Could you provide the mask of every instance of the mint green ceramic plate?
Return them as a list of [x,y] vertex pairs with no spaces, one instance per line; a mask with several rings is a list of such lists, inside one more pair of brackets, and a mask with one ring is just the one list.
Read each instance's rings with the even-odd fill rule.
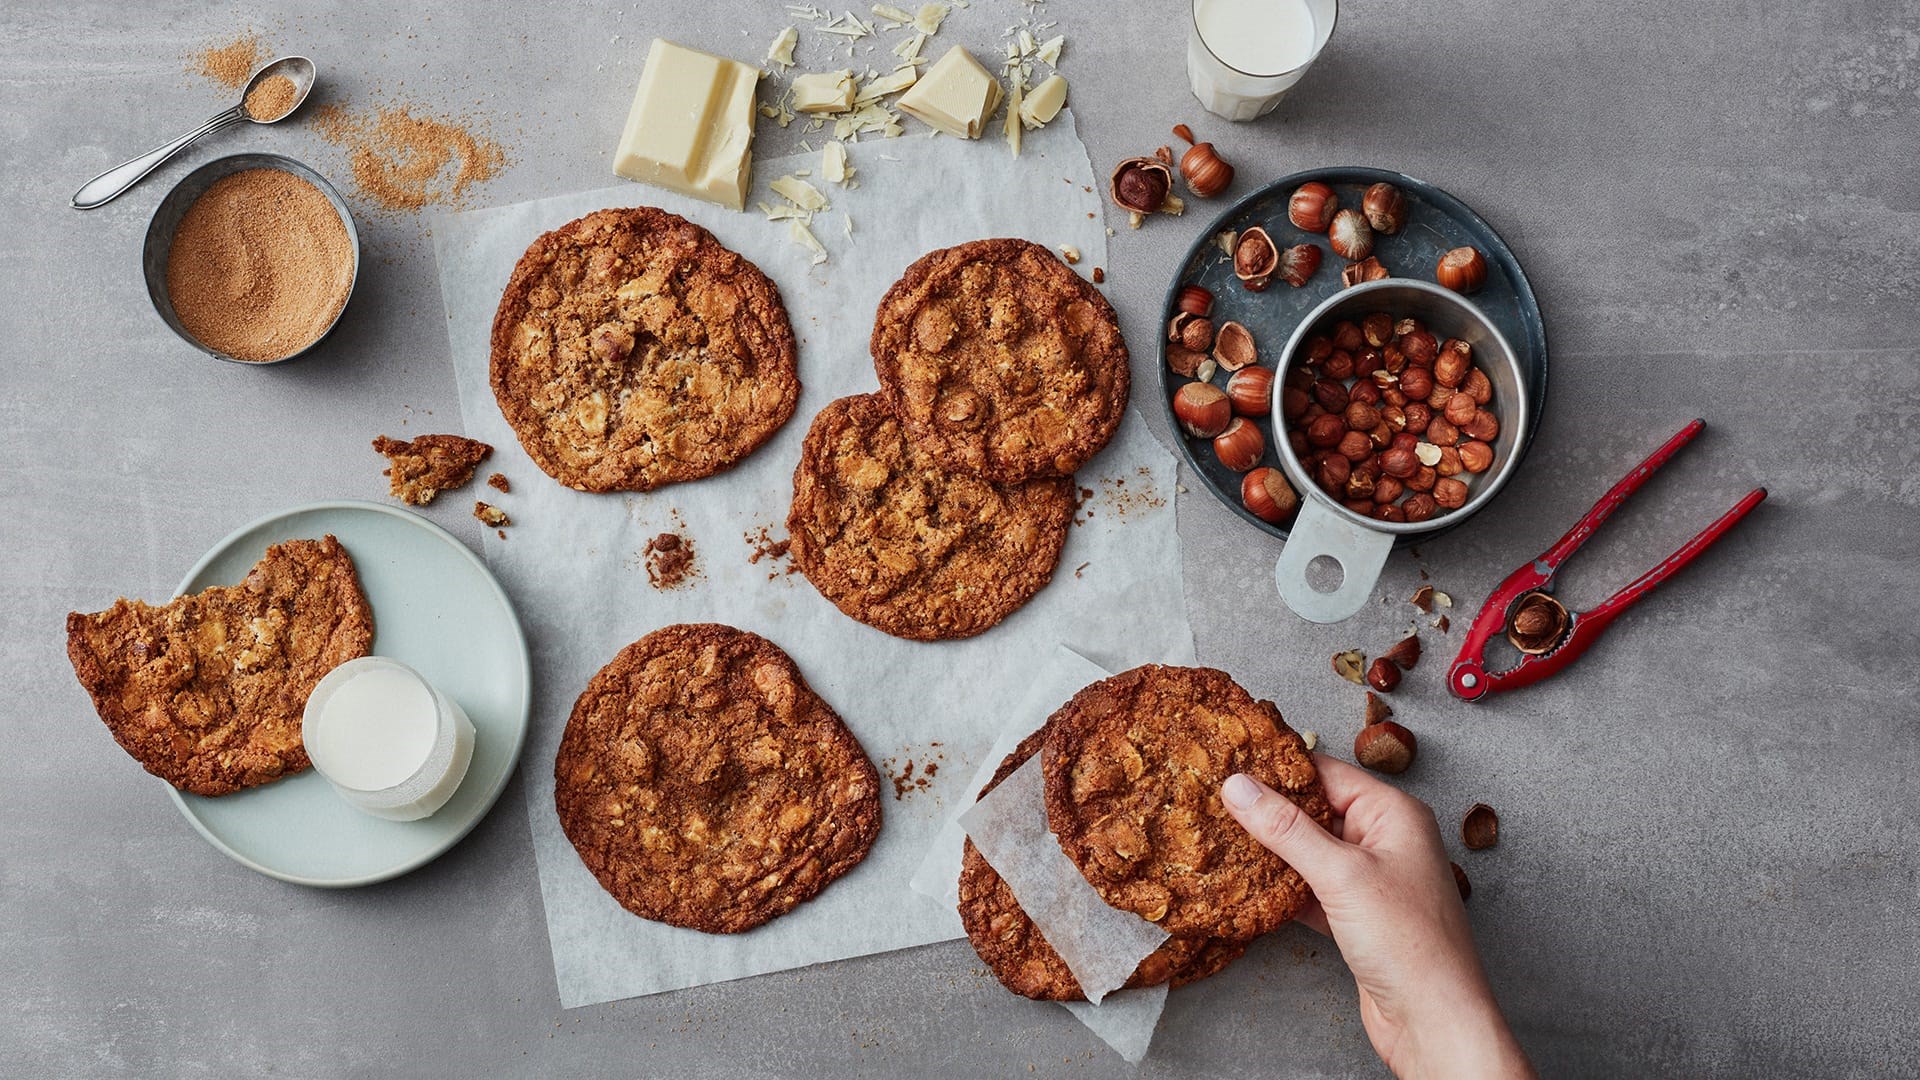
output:
[[439,812],[421,821],[395,823],[353,810],[311,769],[286,779],[216,799],[166,789],[197,831],[223,853],[253,870],[292,883],[326,887],[356,887],[397,877],[431,861],[465,836],[493,806],[515,767],[527,731],[530,706],[530,663],[525,639],[510,601],[481,560],[450,534],[415,514],[382,504],[343,501],[311,504],[271,515],[234,531],[203,557],[178,586],[181,594],[241,581],[272,543],[333,534],[349,550],[375,618],[373,652],[409,664],[460,704],[476,727],[475,751],[467,776],[451,800]]

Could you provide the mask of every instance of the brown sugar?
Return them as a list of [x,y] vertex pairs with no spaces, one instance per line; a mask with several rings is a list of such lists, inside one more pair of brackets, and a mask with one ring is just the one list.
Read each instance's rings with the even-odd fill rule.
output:
[[323,193],[314,184],[280,169],[261,168],[241,171],[218,180],[191,205],[175,230],[165,276],[171,304],[185,330],[203,345],[239,360],[256,362],[278,360],[300,351],[325,334],[346,303],[355,271],[353,246],[342,219]]
[[285,116],[294,105],[298,95],[298,88],[290,78],[282,75],[273,75],[263,80],[245,95],[243,106],[248,115],[256,121],[273,121]]
[[314,124],[324,139],[348,149],[356,187],[387,210],[415,211],[430,203],[460,200],[471,186],[491,179],[506,163],[499,145],[456,124],[417,116],[405,108],[384,108],[368,114],[331,104],[317,112]]
[[230,89],[237,90],[246,83],[263,58],[261,43],[255,33],[248,32],[223,45],[206,47],[193,57],[194,68],[202,75]]

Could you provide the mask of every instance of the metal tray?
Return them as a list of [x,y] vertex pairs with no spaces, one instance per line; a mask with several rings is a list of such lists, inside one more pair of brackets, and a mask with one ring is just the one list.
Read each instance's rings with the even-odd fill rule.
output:
[[[1409,205],[1408,225],[1394,236],[1376,235],[1373,253],[1394,275],[1432,281],[1439,256],[1451,247],[1474,246],[1485,255],[1490,265],[1486,285],[1471,297],[1513,346],[1526,377],[1534,410],[1517,453],[1523,457],[1544,410],[1547,373],[1547,346],[1543,318],[1530,284],[1514,255],[1489,224],[1463,202],[1436,186],[1393,171],[1359,167],[1331,167],[1286,175],[1247,195],[1222,212],[1191,245],[1168,288],[1159,318],[1156,350],[1163,411],[1187,461],[1209,491],[1249,524],[1283,540],[1289,529],[1260,520],[1245,509],[1240,497],[1241,475],[1220,464],[1208,440],[1187,437],[1171,413],[1173,395],[1188,379],[1173,373],[1167,364],[1165,328],[1181,286],[1198,283],[1215,294],[1214,323],[1236,320],[1253,332],[1261,365],[1277,368],[1283,349],[1302,318],[1326,298],[1344,289],[1339,278],[1345,263],[1328,249],[1326,235],[1306,233],[1292,225],[1286,214],[1290,194],[1304,183],[1317,180],[1334,188],[1343,208],[1359,208],[1365,188],[1382,181],[1399,186]],[[1216,243],[1217,234],[1256,226],[1265,226],[1281,248],[1312,241],[1322,249],[1323,263],[1305,287],[1296,289],[1277,279],[1265,293],[1248,292],[1233,274],[1230,258]],[[1254,419],[1268,443],[1261,465],[1280,466],[1269,416]],[[1396,548],[1432,538],[1454,525],[1443,517],[1433,530],[1398,537]],[[1220,370],[1212,380],[1223,388],[1230,373]]]

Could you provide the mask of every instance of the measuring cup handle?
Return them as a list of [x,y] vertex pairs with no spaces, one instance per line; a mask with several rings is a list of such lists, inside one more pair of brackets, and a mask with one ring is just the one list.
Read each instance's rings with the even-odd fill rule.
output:
[[[1317,623],[1338,623],[1356,614],[1365,606],[1393,544],[1394,535],[1359,526],[1310,498],[1303,501],[1275,570],[1279,594],[1288,607],[1301,617]],[[1344,577],[1339,587],[1327,592],[1316,591],[1306,579],[1308,564],[1323,554],[1339,563]]]

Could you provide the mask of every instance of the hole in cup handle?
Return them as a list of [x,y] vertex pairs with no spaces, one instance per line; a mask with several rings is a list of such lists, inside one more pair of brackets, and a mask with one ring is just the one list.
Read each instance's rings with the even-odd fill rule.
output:
[[[1284,603],[1299,616],[1317,623],[1336,623],[1351,617],[1365,607],[1394,541],[1394,535],[1360,526],[1311,498],[1303,502],[1275,570],[1277,588]],[[1344,577],[1338,587],[1324,593],[1315,589],[1308,580],[1309,565],[1321,555],[1339,562]]]

